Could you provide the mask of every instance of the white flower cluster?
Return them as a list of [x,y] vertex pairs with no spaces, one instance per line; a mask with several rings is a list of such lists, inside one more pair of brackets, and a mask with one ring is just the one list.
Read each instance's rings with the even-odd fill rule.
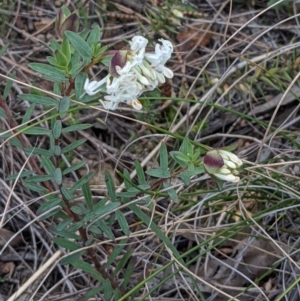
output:
[[238,173],[237,168],[241,167],[243,164],[241,160],[234,154],[230,152],[223,150],[218,150],[218,152],[221,156],[224,162],[224,164],[215,174],[214,172],[214,176],[222,180],[228,181],[231,182],[238,182],[241,180],[238,176],[239,172]]
[[104,96],[104,100],[100,100],[103,106],[107,110],[115,110],[119,103],[123,102],[133,106],[133,108],[140,110],[142,106],[138,98],[143,92],[150,91],[155,89],[159,83],[165,83],[165,77],[169,78],[173,78],[173,71],[166,67],[165,64],[170,57],[173,51],[173,47],[170,41],[162,39],[159,40],[162,44],[156,44],[154,53],[146,53],[147,39],[141,36],[135,36],[132,40],[130,49],[132,50],[126,52],[126,58],[124,66],[111,66],[116,72],[116,74],[109,74],[99,82],[86,80],[84,87],[85,92],[89,95],[93,95],[97,93],[101,90],[101,86],[106,83],[106,91],[107,95]]

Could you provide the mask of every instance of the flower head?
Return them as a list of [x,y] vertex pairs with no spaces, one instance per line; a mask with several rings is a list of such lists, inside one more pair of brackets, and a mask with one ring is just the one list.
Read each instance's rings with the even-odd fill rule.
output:
[[94,81],[90,82],[87,80],[84,86],[85,92],[90,95],[93,95],[100,91],[100,87],[106,82],[106,95],[104,96],[104,100],[100,100],[105,109],[109,110],[113,110],[117,108],[119,103],[126,103],[135,109],[139,110],[143,107],[138,98],[141,94],[147,91],[151,91],[155,89],[159,83],[165,83],[165,77],[169,78],[173,77],[173,72],[168,68],[164,66],[167,61],[171,56],[173,49],[171,42],[163,39],[160,39],[161,44],[156,44],[154,53],[150,54],[146,54],[147,39],[141,36],[135,36],[132,40],[130,50],[125,50],[117,51],[113,56],[110,63],[109,71],[109,75],[99,82]]
[[203,159],[204,168],[208,173],[214,177],[225,181],[234,182],[238,182],[241,180],[238,176],[239,172],[238,172],[237,168],[241,167],[243,163],[236,155],[228,151],[224,150],[214,150],[207,152]]

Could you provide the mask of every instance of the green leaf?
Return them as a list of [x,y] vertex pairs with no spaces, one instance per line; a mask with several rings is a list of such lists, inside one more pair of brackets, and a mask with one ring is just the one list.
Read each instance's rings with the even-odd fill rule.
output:
[[78,140],[73,142],[69,145],[64,148],[63,147],[62,153],[64,154],[69,152],[77,148],[81,145],[85,143],[86,141],[86,139],[80,139]]
[[175,190],[170,183],[166,182],[163,183],[164,188],[168,188],[168,190],[166,191],[172,200],[176,203],[179,201],[178,196]]
[[81,179],[74,184],[70,190],[72,194],[73,193],[78,189],[80,188],[85,184],[87,183],[94,177],[95,173],[93,172],[91,172],[89,173],[81,178]]
[[[3,93],[3,98],[5,101],[11,89],[13,82],[13,80],[9,79],[11,80],[8,80]],[[15,73],[14,73],[9,76],[9,77],[13,79],[15,78]]]
[[104,287],[100,286],[95,288],[94,288],[89,291],[83,296],[78,299],[78,301],[86,301],[95,299],[92,297],[95,297],[98,293],[102,292],[103,288]]
[[86,165],[86,162],[82,161],[80,162],[79,162],[65,169],[62,174],[65,175],[74,171]]
[[60,117],[61,119],[65,118],[68,112],[68,110],[70,106],[70,97],[64,96],[66,97],[64,97],[60,100],[59,107],[59,111]]
[[40,215],[42,213],[52,209],[54,207],[58,205],[63,205],[63,202],[61,198],[56,197],[50,200],[48,200],[40,206],[37,212],[37,215]]
[[66,58],[68,63],[70,62],[71,58],[71,49],[70,44],[68,40],[69,39],[63,39],[62,45],[61,46],[61,50],[63,54],[64,54]]
[[64,238],[58,237],[54,237],[56,238],[53,238],[54,243],[61,247],[71,251],[73,251],[77,250],[81,248],[81,246],[72,241],[69,240]]
[[39,148],[31,147],[26,147],[28,148],[24,148],[24,152],[29,155],[30,154],[43,155],[49,157],[50,157],[54,154],[49,150],[47,150]]
[[79,259],[79,260],[72,262],[72,264],[75,268],[80,269],[84,271],[90,275],[93,278],[99,281],[104,282],[105,280],[100,273],[95,270],[90,264]]
[[55,57],[57,61],[60,66],[64,67],[64,70],[66,70],[69,63],[68,59],[67,58],[62,52],[61,50],[56,50],[55,53]]
[[57,139],[61,136],[62,128],[62,124],[61,120],[56,120],[53,127],[52,132],[54,138]]
[[121,287],[124,289],[126,289],[129,283],[131,278],[134,271],[134,265],[135,267],[134,260],[135,259],[131,258],[127,266]]
[[115,213],[116,218],[121,228],[125,235],[129,236],[130,234],[129,226],[125,217],[118,209]]
[[29,65],[33,70],[38,72],[45,76],[47,78],[56,81],[62,81],[66,80],[65,72],[61,71],[54,67],[46,64],[38,63],[30,63]]
[[113,294],[113,290],[111,284],[109,280],[105,280],[103,284],[103,290],[104,296],[104,300],[109,300],[111,299]]
[[61,191],[63,195],[68,201],[72,202],[74,198],[72,193],[69,191],[70,190],[64,187],[61,187]]
[[52,162],[47,156],[42,155],[41,158],[42,164],[45,168],[49,174],[54,174],[55,168],[54,164]]
[[86,201],[87,206],[89,210],[93,210],[93,204],[92,193],[90,188],[88,184],[89,183],[87,183],[82,186],[82,190],[84,197]]
[[85,40],[78,34],[74,32],[69,31],[65,31],[64,33],[72,45],[84,60],[90,60],[92,56],[92,52],[91,48]]
[[7,44],[3,46],[0,50],[0,57],[4,54],[9,46],[9,44]]
[[83,213],[80,207],[78,206],[73,206],[71,207],[71,211],[72,211],[76,214],[81,215]]
[[182,152],[180,151],[171,151],[170,154],[174,159],[175,160],[179,163],[183,162],[186,163],[190,162],[190,158]]
[[58,145],[54,145],[54,147],[52,149],[54,155],[56,156],[60,156],[61,154],[61,147]]
[[49,191],[45,191],[47,190],[42,186],[35,184],[27,182],[26,182],[22,185],[25,187],[32,191],[33,191],[43,194],[47,193]]
[[111,254],[108,258],[107,262],[105,264],[105,268],[108,268],[116,259],[120,254],[125,247],[126,247],[126,242],[127,244],[128,239],[122,239],[119,244],[114,248],[112,253]]
[[62,183],[62,172],[60,168],[56,168],[54,174],[54,179],[57,185],[61,185]]
[[[62,231],[73,222],[73,219],[71,218],[66,218],[66,219],[62,221],[51,230],[57,231],[55,232],[58,233]],[[79,237],[77,236],[76,235],[74,239],[78,239]]]
[[0,117],[5,118],[3,119],[7,119],[7,117],[5,112],[1,107],[0,109]]
[[60,263],[63,265],[72,264],[72,263],[80,258],[82,254],[82,252],[78,252],[68,255],[60,260]]
[[25,181],[28,183],[32,183],[32,182],[36,183],[48,181],[53,179],[53,175],[35,175],[37,176],[32,176],[27,178]]
[[20,173],[17,173],[7,176],[5,180],[7,181],[14,180],[17,178],[21,179],[22,178],[29,176],[30,176],[35,173],[33,172],[35,171],[28,171],[24,170]]
[[105,181],[107,189],[108,194],[113,202],[116,202],[116,193],[114,183],[112,177],[109,172],[106,171],[105,174]]
[[97,216],[102,216],[109,212],[111,212],[115,209],[120,206],[120,203],[118,202],[112,202],[114,203],[110,203],[106,204],[99,209],[95,210],[96,217]]
[[128,260],[129,260],[133,253],[133,250],[128,250],[130,251],[127,251],[120,261],[116,267],[114,271],[113,276],[114,277],[119,273],[122,268],[124,268]]
[[160,169],[164,170],[168,170],[168,154],[166,146],[164,143],[162,143],[160,149]]
[[70,126],[62,129],[62,133],[66,133],[75,131],[84,130],[89,128],[93,126],[92,124],[77,124]]
[[146,184],[146,181],[144,172],[143,168],[140,163],[139,161],[135,161],[134,163],[138,179],[139,184]]
[[77,100],[81,100],[81,99],[85,94],[85,92],[83,90],[84,84],[86,80],[88,77],[86,73],[81,72],[76,76],[75,83],[75,95]]
[[35,104],[31,104],[26,111],[22,120],[22,124],[24,124],[30,120],[35,109]]
[[26,128],[23,132],[24,134],[31,135],[48,135],[52,132],[50,130],[45,128],[39,127],[29,127],[31,128]]
[[91,31],[87,40],[87,43],[90,45],[94,44],[99,43],[100,39],[100,29],[99,25],[96,25]]
[[159,168],[160,169],[153,169],[146,171],[147,174],[153,177],[160,178],[168,178],[172,175],[171,174],[168,170],[164,170]]
[[107,224],[106,222],[100,219],[97,223],[99,227],[106,235],[109,239],[113,239],[115,238],[113,233],[111,229]]

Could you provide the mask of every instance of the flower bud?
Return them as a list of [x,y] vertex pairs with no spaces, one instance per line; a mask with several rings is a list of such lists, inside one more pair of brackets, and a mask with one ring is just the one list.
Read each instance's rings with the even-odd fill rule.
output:
[[79,18],[76,12],[71,13],[66,7],[62,7],[59,12],[58,17],[55,22],[55,29],[56,33],[60,39],[64,39],[64,33],[66,30],[70,31],[77,32],[79,28]]
[[237,168],[242,166],[242,161],[234,154],[228,151],[224,150],[213,150],[208,152],[203,158],[203,162],[205,170],[212,176],[221,180],[232,182],[239,182],[240,178],[237,176],[239,173]]

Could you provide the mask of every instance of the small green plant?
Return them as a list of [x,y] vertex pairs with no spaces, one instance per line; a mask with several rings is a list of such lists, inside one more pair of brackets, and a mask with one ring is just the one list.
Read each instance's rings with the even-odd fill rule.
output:
[[[55,28],[60,41],[51,41],[52,56],[47,57],[48,64],[31,63],[29,67],[55,83],[50,95],[38,93],[22,94],[19,98],[30,103],[20,125],[12,124],[15,128],[14,132],[8,131],[1,134],[1,138],[9,141],[29,155],[33,170],[25,170],[10,176],[6,180],[23,179],[25,187],[43,197],[44,201],[38,209],[38,214],[43,218],[54,217],[56,222],[52,227],[55,243],[68,251],[67,256],[61,259],[61,264],[68,264],[89,274],[94,280],[95,286],[80,300],[85,300],[101,292],[103,299],[126,300],[137,292],[127,287],[134,270],[134,262],[130,259],[131,251],[123,248],[130,235],[130,226],[122,211],[126,207],[142,222],[152,229],[173,253],[180,263],[184,263],[178,252],[168,238],[141,208],[140,205],[153,209],[152,197],[158,194],[165,194],[172,202],[179,202],[179,196],[173,185],[173,180],[178,179],[188,185],[193,176],[208,173],[215,179],[221,188],[221,181],[239,182],[238,170],[242,165],[241,159],[231,153],[232,149],[222,150],[212,150],[207,146],[192,142],[187,138],[177,137],[183,141],[178,151],[169,152],[165,144],[161,144],[158,167],[145,172],[139,162],[135,162],[137,180],[133,182],[126,168],[118,174],[124,181],[125,189],[121,192],[116,190],[112,176],[106,171],[105,176],[107,195],[95,204],[89,182],[95,175],[90,171],[69,188],[64,183],[64,178],[84,166],[85,162],[64,164],[70,153],[85,143],[86,139],[78,139],[68,144],[64,138],[65,134],[90,129],[91,124],[70,122],[69,115],[99,101],[106,110],[115,110],[122,102],[140,111],[142,104],[137,98],[146,92],[152,91],[167,78],[173,77],[173,71],[165,66],[173,51],[172,42],[162,39],[157,43],[153,52],[145,52],[148,40],[141,36],[135,36],[130,45],[130,49],[115,51],[101,45],[100,27],[96,26],[91,30],[86,30],[79,33],[79,16],[63,7],[58,16]],[[104,264],[100,262],[95,248],[100,236],[119,242]],[[49,145],[45,148],[29,147],[22,135],[32,135],[45,137]],[[88,72],[92,67],[101,63],[107,67],[108,72],[100,81],[88,79]],[[4,102],[11,84],[9,81],[1,100],[1,117],[8,119],[12,117]],[[38,122],[30,121],[37,104],[45,111],[44,119]],[[83,192],[84,202],[76,203],[74,194],[79,191]],[[122,239],[117,239],[112,229],[118,227],[122,232]],[[39,156],[41,164],[37,164],[32,156]],[[122,270],[123,279],[118,278]],[[48,128],[42,125],[48,121]]]

